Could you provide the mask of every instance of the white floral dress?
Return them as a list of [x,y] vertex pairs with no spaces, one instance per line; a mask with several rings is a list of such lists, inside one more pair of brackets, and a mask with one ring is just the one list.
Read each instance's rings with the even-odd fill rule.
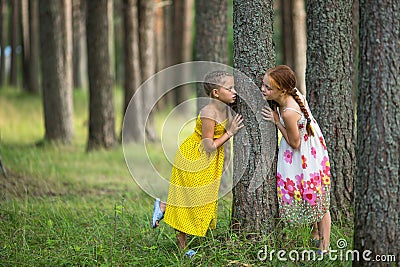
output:
[[[280,217],[290,223],[298,224],[319,222],[325,213],[329,210],[330,200],[330,164],[327,149],[323,135],[315,119],[313,118],[307,103],[303,95],[304,102],[309,114],[311,121],[311,125],[314,131],[314,136],[308,136],[306,129],[306,117],[295,109],[287,108],[285,109],[298,113],[303,117],[297,122],[301,141],[300,149],[293,149],[283,137],[279,147],[277,173],[277,188]],[[284,126],[283,118],[280,118],[280,122]]]

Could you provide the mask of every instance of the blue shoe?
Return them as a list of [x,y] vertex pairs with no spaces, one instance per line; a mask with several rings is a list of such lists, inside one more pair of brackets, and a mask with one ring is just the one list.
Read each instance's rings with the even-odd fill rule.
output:
[[156,222],[160,222],[163,219],[164,215],[164,214],[160,208],[160,199],[158,198],[157,197],[154,203],[153,213],[152,220],[152,228],[156,228],[157,227]]
[[187,251],[184,255],[190,257],[188,258],[192,258],[197,252],[191,249]]

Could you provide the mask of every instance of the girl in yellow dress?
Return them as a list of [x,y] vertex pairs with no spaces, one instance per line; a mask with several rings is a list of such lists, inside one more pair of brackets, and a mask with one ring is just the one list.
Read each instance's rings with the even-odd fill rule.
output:
[[[193,134],[186,139],[180,146],[175,158],[171,176],[167,203],[162,202],[157,198],[155,202],[152,221],[153,228],[157,227],[160,220],[164,218],[165,222],[177,231],[177,241],[180,249],[184,249],[187,245],[186,235],[205,236],[208,228],[215,229],[216,225],[218,192],[223,169],[224,153],[223,144],[227,141],[243,127],[241,115],[237,114],[232,118],[228,105],[234,103],[236,99],[236,92],[234,88],[234,77],[228,73],[223,71],[215,71],[210,73],[205,77],[204,88],[211,101],[199,112]],[[191,256],[196,252],[188,250],[187,254]]]

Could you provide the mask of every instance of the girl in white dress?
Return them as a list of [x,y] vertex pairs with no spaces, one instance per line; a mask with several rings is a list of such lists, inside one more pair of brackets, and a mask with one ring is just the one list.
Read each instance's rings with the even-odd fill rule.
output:
[[280,216],[290,223],[302,223],[314,224],[314,229],[312,233],[314,239],[319,240],[319,248],[323,252],[328,249],[330,238],[331,219],[329,210],[330,200],[330,164],[326,144],[320,128],[311,113],[305,97],[297,90],[295,74],[288,66],[280,65],[267,71],[263,79],[262,92],[265,99],[275,101],[279,108],[275,111],[268,107],[263,108],[262,113],[264,120],[274,122],[282,134],[282,139],[279,147],[277,171],[277,191]]

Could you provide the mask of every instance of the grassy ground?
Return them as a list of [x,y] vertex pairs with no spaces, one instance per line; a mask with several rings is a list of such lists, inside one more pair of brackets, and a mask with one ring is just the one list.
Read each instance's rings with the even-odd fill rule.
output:
[[[190,247],[198,252],[191,260],[181,254],[176,247],[174,231],[162,222],[160,227],[154,230],[150,228],[150,220],[153,198],[144,193],[130,176],[121,147],[107,151],[85,152],[87,133],[87,93],[80,91],[74,93],[74,117],[75,137],[71,146],[46,144],[39,146],[35,145],[44,136],[44,130],[40,97],[26,94],[15,89],[0,88],[0,153],[10,175],[7,179],[0,174],[0,266],[188,266],[348,266],[349,262],[327,259],[320,261],[291,261],[287,253],[285,257],[287,261],[279,260],[276,252],[281,249],[301,251],[309,248],[310,229],[306,227],[292,228],[286,227],[256,241],[239,238],[229,229],[229,224],[232,200],[230,194],[219,201],[219,215],[217,229],[209,232],[205,238],[189,237]],[[343,237],[351,247],[352,230],[350,224],[334,222],[332,230],[332,247],[336,249],[336,241]],[[157,148],[149,146],[149,150],[160,169],[169,171],[170,166],[162,154],[157,152]],[[117,132],[121,123],[121,93],[116,90]],[[140,167],[145,155],[137,155],[137,172],[147,172]],[[270,257],[272,249],[277,251]],[[268,256],[265,260],[259,257]]]

